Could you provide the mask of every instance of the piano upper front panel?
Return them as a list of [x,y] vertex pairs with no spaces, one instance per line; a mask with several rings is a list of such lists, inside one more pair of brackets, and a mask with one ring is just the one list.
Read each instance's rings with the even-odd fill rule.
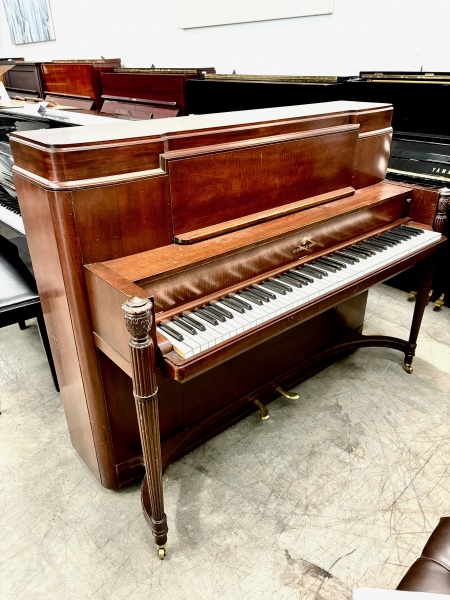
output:
[[[179,152],[163,154],[163,159],[167,161],[171,184],[174,235],[180,234],[245,216],[254,213],[256,207],[261,211],[334,190],[351,186],[355,148],[358,137],[358,127],[349,125],[311,132],[302,132],[260,139],[249,147],[243,142],[235,145],[209,147],[205,150],[189,151],[182,156]],[[229,202],[231,196],[235,201]]]
[[122,183],[112,186],[97,186],[72,192],[73,209],[74,217],[79,235],[79,247],[83,263],[105,260],[114,257],[120,257],[167,245],[172,242],[172,229],[168,178],[165,174]]

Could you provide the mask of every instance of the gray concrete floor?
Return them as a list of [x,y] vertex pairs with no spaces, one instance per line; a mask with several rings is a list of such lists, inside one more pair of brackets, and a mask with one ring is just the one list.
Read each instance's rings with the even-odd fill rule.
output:
[[[414,560],[441,515],[450,515],[450,309],[435,310],[427,306],[412,376],[401,370],[401,354],[391,349],[362,349],[336,363],[297,388],[302,400],[279,399],[270,405],[271,419],[263,423],[255,413],[171,466],[164,475],[166,510],[170,527],[167,559],[159,562],[141,512],[138,486],[117,493],[100,488],[71,446],[58,393],[54,389],[35,325],[21,332],[17,325],[0,330],[0,594],[2,600],[64,599],[132,600],[149,599],[182,600],[351,599],[354,586],[394,588]],[[406,336],[413,306],[400,291],[380,285],[370,291],[366,331]]]

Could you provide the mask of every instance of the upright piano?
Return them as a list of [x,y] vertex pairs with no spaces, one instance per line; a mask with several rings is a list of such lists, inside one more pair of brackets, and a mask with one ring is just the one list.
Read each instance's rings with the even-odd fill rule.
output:
[[206,73],[197,78],[186,82],[188,114],[202,114],[305,104],[329,101],[341,99],[342,86],[350,78],[346,76],[268,75]]
[[45,62],[41,65],[44,84],[44,99],[54,99],[60,104],[70,105],[70,101],[77,102],[76,106],[89,110],[99,110],[101,105],[101,73],[110,72],[121,65],[121,58],[107,59],[102,58],[89,60],[55,60],[51,62]]
[[[411,189],[385,180],[390,147],[392,107],[388,104],[331,102],[320,104],[116,124],[112,125],[13,134],[14,178],[27,233],[73,446],[103,485],[114,490],[144,476],[142,499],[145,515],[163,559],[167,534],[161,472],[169,463],[255,409],[268,417],[267,403],[348,351],[364,346],[388,346],[404,353],[404,370],[410,371],[434,265],[446,239],[427,225],[423,204],[414,200]],[[367,289],[415,264],[421,264],[421,278],[409,339],[362,334]]]
[[186,85],[188,81],[197,79],[205,73],[215,73],[213,67],[181,69],[173,68],[152,68],[115,68],[113,72],[102,73],[101,77],[102,85],[102,104],[101,111],[107,113],[131,115],[141,118],[161,118],[187,115]]

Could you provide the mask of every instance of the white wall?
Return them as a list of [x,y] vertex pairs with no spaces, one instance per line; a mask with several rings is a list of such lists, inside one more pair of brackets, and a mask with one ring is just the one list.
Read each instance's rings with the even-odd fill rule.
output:
[[189,67],[215,66],[217,72],[230,73],[235,69],[237,73],[268,74],[314,74],[355,75],[361,70],[450,70],[448,43],[444,31],[450,20],[450,0],[335,0],[334,13],[329,15],[185,30],[175,28],[172,0],[50,0],[56,37],[56,41],[21,45],[11,45],[3,7],[0,2],[0,57],[21,56],[30,61],[49,61],[53,59],[95,58],[100,56],[121,58],[124,66]]

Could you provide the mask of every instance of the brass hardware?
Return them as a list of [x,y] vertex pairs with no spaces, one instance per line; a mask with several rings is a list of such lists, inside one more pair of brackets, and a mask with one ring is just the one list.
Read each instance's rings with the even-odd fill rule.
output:
[[412,365],[407,363],[403,363],[403,368],[408,374],[412,374],[413,373],[413,369]]
[[158,557],[161,561],[162,560],[166,557],[166,546],[165,544],[160,546],[158,544],[157,549]]
[[417,294],[417,291],[415,290],[411,290],[408,295],[409,295],[410,298],[415,298]]
[[275,390],[285,397],[292,400],[296,400],[300,398],[300,396],[298,393],[286,391],[282,387],[278,386]]
[[433,294],[433,290],[430,289],[428,293],[427,303],[430,300]]
[[254,400],[253,402],[256,407],[260,410],[260,418],[263,420],[267,420],[270,418],[270,414],[267,408],[258,400]]
[[443,306],[444,304],[444,294],[445,293],[441,294],[439,298],[434,302],[435,306],[439,308]]

